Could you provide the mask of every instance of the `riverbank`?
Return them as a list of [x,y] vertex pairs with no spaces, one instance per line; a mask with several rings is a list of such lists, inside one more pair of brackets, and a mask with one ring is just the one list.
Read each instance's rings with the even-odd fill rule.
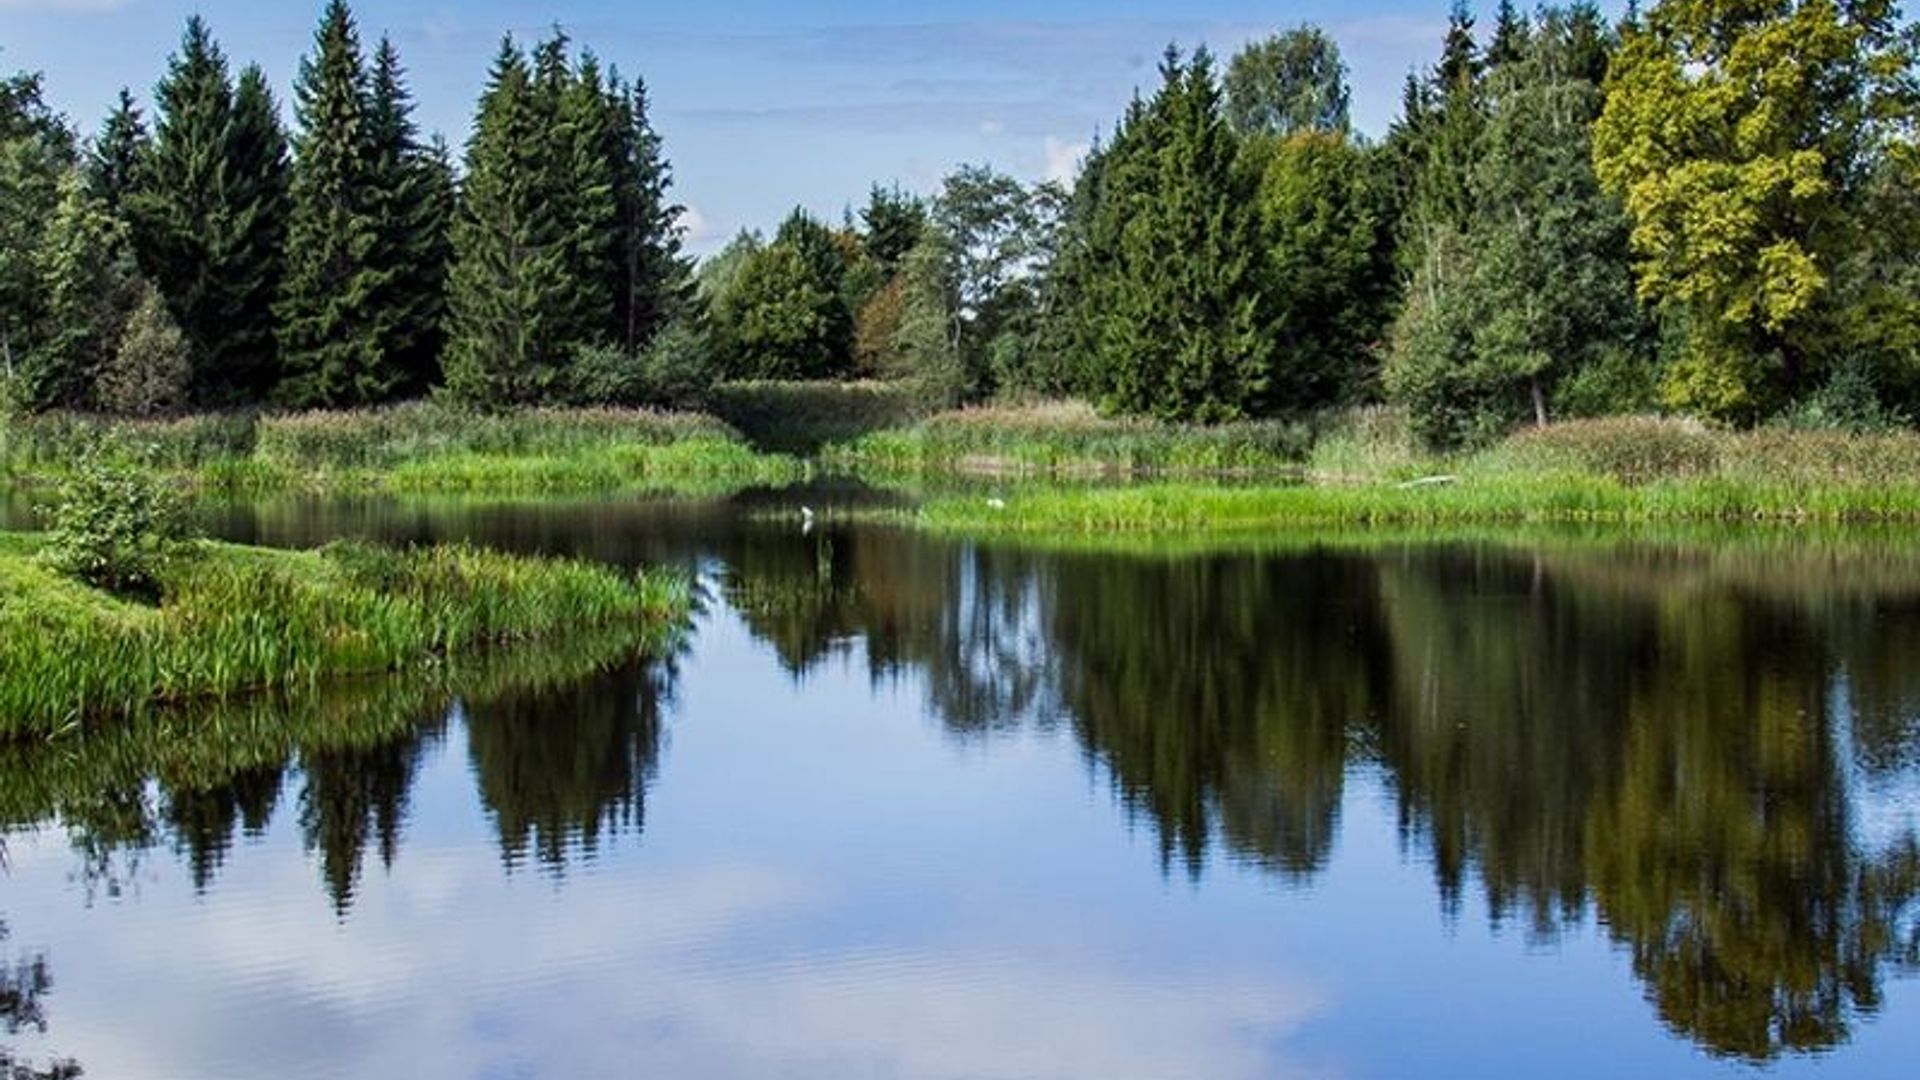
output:
[[87,455],[158,471],[203,493],[244,497],[274,494],[444,494],[517,496],[647,491],[671,494],[714,494],[749,486],[788,482],[806,471],[796,459],[756,452],[729,426],[706,415],[611,409],[535,409],[503,414],[472,413],[426,402],[375,410],[286,414],[201,415],[161,421],[132,421],[68,414],[0,418],[0,479],[15,487],[37,487],[56,481]]
[[826,447],[819,457],[829,467],[882,475],[950,474],[1012,478],[1133,478],[1145,476],[1272,476],[1298,473],[1315,443],[1312,423],[1268,420],[1213,426],[1170,424],[1151,420],[1106,418],[1084,403],[1058,402],[1038,405],[969,408],[940,413],[910,425],[884,428]]
[[1171,469],[1127,486],[1092,487],[1037,483],[1006,484],[998,493],[929,499],[914,520],[930,528],[979,534],[1240,533],[1279,529],[1446,525],[1810,522],[1837,524],[1920,522],[1920,435],[1904,432],[1871,435],[1772,429],[1744,432],[1720,431],[1679,420],[1631,419],[1574,422],[1520,433],[1486,450],[1451,456],[1423,455],[1388,422],[1375,416],[1329,430],[1291,468],[1249,472],[1234,486]]
[[159,602],[151,606],[115,597],[57,574],[37,560],[40,537],[0,533],[0,738],[46,736],[93,717],[131,714],[198,699],[302,688],[323,680],[437,665],[452,657],[598,629],[622,629],[636,651],[663,646],[679,631],[692,605],[691,589],[683,578],[658,572],[634,577],[582,562],[520,558],[457,545],[399,551],[342,543],[306,553],[201,543],[161,572]]

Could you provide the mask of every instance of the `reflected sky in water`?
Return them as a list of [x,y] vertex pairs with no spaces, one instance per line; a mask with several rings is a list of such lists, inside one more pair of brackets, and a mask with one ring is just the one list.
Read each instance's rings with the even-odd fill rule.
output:
[[1885,557],[1628,545],[1422,546],[1161,557],[965,547],[881,529],[816,529],[730,514],[600,509],[584,521],[529,512],[461,512],[407,520],[409,533],[478,534],[512,546],[628,553],[701,567],[711,600],[681,656],[590,675],[516,672],[473,684],[284,710],[296,734],[248,741],[258,716],[220,718],[226,755],[189,755],[147,733],[0,758],[8,868],[0,889],[0,962],[45,961],[44,1034],[26,1023],[3,1040],[27,1063],[71,1058],[97,1077],[527,1077],[1062,1078],[1506,1076],[1905,1076],[1920,1057],[1914,732],[1920,724],[1920,576]]

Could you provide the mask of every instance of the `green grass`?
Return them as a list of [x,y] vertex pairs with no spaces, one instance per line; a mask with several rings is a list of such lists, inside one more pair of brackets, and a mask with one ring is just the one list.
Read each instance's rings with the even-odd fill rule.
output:
[[357,494],[374,492],[513,495],[603,493],[637,490],[706,494],[795,479],[805,470],[796,460],[755,453],[725,424],[709,416],[608,409],[533,409],[493,416],[425,403],[375,410],[197,418],[139,423],[67,414],[0,419],[0,467],[14,484],[37,485],[57,479],[87,452],[114,462],[159,469],[204,491],[243,496],[293,492]]
[[1645,418],[1581,421],[1521,432],[1490,449],[1447,457],[1423,453],[1409,440],[1404,423],[1385,409],[1351,414],[1326,428],[1297,482],[1232,487],[1176,479],[1099,489],[1042,484],[1011,485],[998,499],[979,494],[930,497],[916,520],[938,529],[985,534],[1242,533],[1289,529],[1577,523],[1819,523],[1920,522],[1920,433],[1865,435],[1768,429],[1744,432],[1716,430],[1685,421]]
[[1149,420],[1104,418],[1082,403],[1057,403],[1049,405],[984,407],[942,413],[908,428],[884,429],[826,449],[822,459],[837,467],[911,474],[942,472],[983,475],[1116,477],[1214,474],[1271,475],[1297,472],[1312,443],[1311,427],[1299,422],[1265,421],[1207,427],[1161,423]]
[[0,738],[50,734],[96,716],[129,714],[197,699],[309,687],[324,679],[434,664],[452,656],[598,627],[625,626],[661,644],[682,622],[691,604],[689,584],[677,577],[657,574],[630,578],[607,568],[576,562],[523,559],[457,545],[401,551],[341,544],[314,552],[289,552],[208,544],[163,571],[160,603],[153,607],[121,600],[57,575],[36,560],[37,538],[14,535],[0,538]]
[[935,498],[924,506],[916,519],[934,529],[987,534],[1014,533],[1040,534],[1145,532],[1224,533],[1307,527],[1371,527],[1417,525],[1695,522],[1920,522],[1920,480],[1899,485],[1830,487],[1716,477],[1629,486],[1611,477],[1570,474],[1529,476],[1465,476],[1452,485],[1418,488],[1389,485],[1222,488],[1183,483],[1158,483],[1125,488],[1088,490],[1040,489],[1016,491],[997,501],[981,497]]

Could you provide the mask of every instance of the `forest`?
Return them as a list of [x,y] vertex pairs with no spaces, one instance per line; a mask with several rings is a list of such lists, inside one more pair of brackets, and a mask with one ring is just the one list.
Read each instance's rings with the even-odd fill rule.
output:
[[1328,33],[1305,25],[1251,43],[1226,60],[1173,46],[1067,187],[965,165],[927,194],[880,182],[836,223],[797,209],[768,234],[746,231],[704,261],[686,254],[668,154],[645,85],[556,30],[533,45],[503,40],[461,149],[420,131],[397,47],[363,32],[345,0],[330,0],[284,108],[258,66],[230,62],[204,19],[190,19],[147,103],[129,91],[89,135],[47,105],[39,73],[0,81],[0,398],[6,410],[149,416],[211,411],[355,408],[426,397],[489,411],[536,405],[701,407],[718,384],[743,380],[886,380],[932,405],[1079,398],[1109,414],[1208,424],[1392,404],[1433,449],[1482,446],[1519,427],[1567,418],[1664,413],[1727,424],[1883,431],[1920,416],[1920,104],[1915,31],[1890,0],[1660,0],[1612,22],[1591,4],[1498,10],[1488,27],[1456,3],[1435,66],[1408,76],[1398,119],[1376,138],[1353,128],[1346,65]]

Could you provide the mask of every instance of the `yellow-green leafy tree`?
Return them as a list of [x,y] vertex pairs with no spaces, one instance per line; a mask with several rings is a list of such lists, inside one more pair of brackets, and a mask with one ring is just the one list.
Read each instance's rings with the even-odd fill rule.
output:
[[1732,419],[1759,419],[1820,387],[1844,358],[1845,326],[1861,294],[1845,280],[1844,267],[1874,227],[1864,211],[1867,181],[1905,135],[1915,115],[1912,41],[1890,0],[1661,0],[1628,29],[1608,76],[1607,101],[1593,138],[1597,175],[1631,214],[1639,289],[1686,329],[1686,347],[1668,368],[1662,393],[1668,405]]

